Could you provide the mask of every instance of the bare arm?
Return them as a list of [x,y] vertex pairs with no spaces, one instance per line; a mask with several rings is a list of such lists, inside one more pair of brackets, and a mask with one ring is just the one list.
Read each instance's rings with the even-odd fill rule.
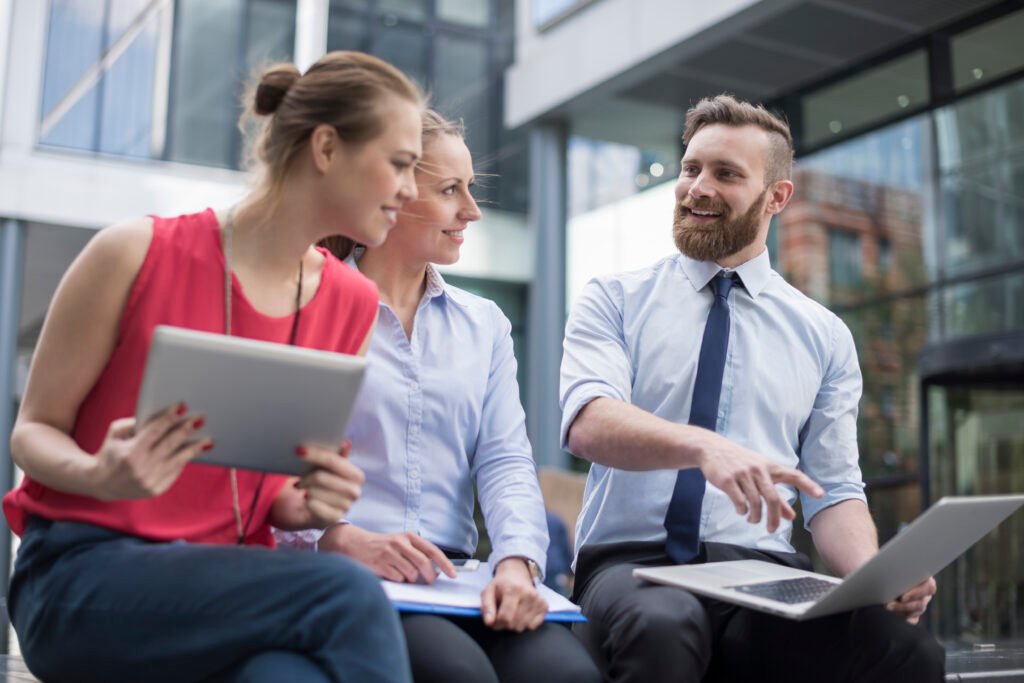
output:
[[750,523],[761,522],[762,501],[767,504],[768,531],[777,529],[781,516],[792,521],[796,513],[778,494],[774,483],[790,484],[815,497],[823,495],[822,489],[802,472],[779,465],[709,430],[670,422],[624,402],[602,396],[590,402],[577,415],[568,432],[570,451],[600,465],[635,471],[700,467],[706,479],[727,494],[733,502],[738,514],[747,515]]
[[137,430],[132,418],[112,422],[104,445],[95,457],[81,450],[70,435],[81,404],[101,374],[115,346],[122,312],[132,285],[148,250],[152,232],[151,219],[140,219],[110,227],[98,233],[74,261],[58,287],[41,333],[19,413],[11,437],[12,456],[16,464],[33,479],[56,490],[105,499],[146,497],[163,491],[172,484],[186,463],[209,443],[188,441],[196,415],[188,415],[181,406],[168,407],[156,420]]
[[[877,531],[867,506],[861,500],[846,500],[819,512],[811,521],[810,526],[816,548],[830,568],[840,576],[847,576],[878,553]],[[936,583],[933,577],[929,577],[888,604],[885,608],[897,613],[911,623],[917,623],[936,591]]]
[[810,526],[815,546],[828,566],[839,576],[847,576],[875,555],[878,550],[877,531],[866,505],[861,500],[846,500],[823,510],[813,517]]

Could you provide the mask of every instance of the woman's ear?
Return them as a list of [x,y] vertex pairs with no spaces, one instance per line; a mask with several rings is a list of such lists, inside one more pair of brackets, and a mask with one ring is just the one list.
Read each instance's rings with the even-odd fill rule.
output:
[[337,132],[332,126],[325,124],[320,124],[313,131],[309,141],[311,155],[315,168],[321,173],[325,173],[333,162],[343,153],[343,144]]

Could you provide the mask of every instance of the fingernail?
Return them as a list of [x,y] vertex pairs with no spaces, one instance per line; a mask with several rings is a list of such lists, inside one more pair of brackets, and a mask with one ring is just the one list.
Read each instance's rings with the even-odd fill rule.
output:
[[299,481],[295,481],[293,485],[295,487],[293,488],[300,489],[301,487],[301,482]]
[[195,419],[192,424],[193,430],[198,430],[202,428],[205,424],[205,418],[201,416]]
[[182,416],[187,412],[188,408],[186,403],[182,402],[179,405],[176,411],[176,416]]
[[297,456],[304,457],[307,455],[307,451],[305,447],[301,446],[297,446],[295,449],[295,452]]
[[213,449],[215,444],[211,441],[202,446],[202,451],[209,451]]
[[303,496],[304,500],[308,501],[310,496],[308,491],[304,491],[303,494]]

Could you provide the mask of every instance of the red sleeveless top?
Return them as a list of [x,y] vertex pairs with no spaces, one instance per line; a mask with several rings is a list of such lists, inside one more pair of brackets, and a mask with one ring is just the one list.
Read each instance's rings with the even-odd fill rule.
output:
[[[113,420],[133,415],[152,332],[156,325],[164,324],[223,334],[225,321],[223,283],[224,261],[218,220],[211,209],[200,213],[171,218],[154,218],[152,241],[122,313],[117,343],[102,373],[80,407],[71,436],[88,453],[97,453]],[[237,528],[233,510],[229,468],[189,463],[173,486],[161,496],[139,500],[104,501],[56,491],[26,477],[20,487],[5,495],[2,508],[12,531],[22,535],[29,514],[53,520],[85,522],[151,540],[232,544],[237,542]],[[318,290],[302,311],[295,344],[305,347],[355,354],[371,327],[378,308],[377,285],[321,249],[326,257]],[[254,309],[233,276],[232,307],[233,335],[287,344],[294,316],[269,317]],[[280,475],[267,475],[254,508],[246,543],[274,546],[267,518],[271,505],[288,478]],[[247,520],[260,477],[258,472],[237,471],[242,518]]]

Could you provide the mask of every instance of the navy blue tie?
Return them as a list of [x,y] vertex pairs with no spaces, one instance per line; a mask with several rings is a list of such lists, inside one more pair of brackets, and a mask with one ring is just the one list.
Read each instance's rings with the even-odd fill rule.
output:
[[[742,286],[736,274],[720,271],[710,282],[714,298],[703,335],[694,385],[689,424],[712,430],[716,430],[723,375],[730,333],[730,311],[728,296],[735,283]],[[673,493],[664,522],[667,531],[666,552],[671,559],[678,564],[686,563],[698,555],[700,518],[706,480],[698,467],[679,470]]]

